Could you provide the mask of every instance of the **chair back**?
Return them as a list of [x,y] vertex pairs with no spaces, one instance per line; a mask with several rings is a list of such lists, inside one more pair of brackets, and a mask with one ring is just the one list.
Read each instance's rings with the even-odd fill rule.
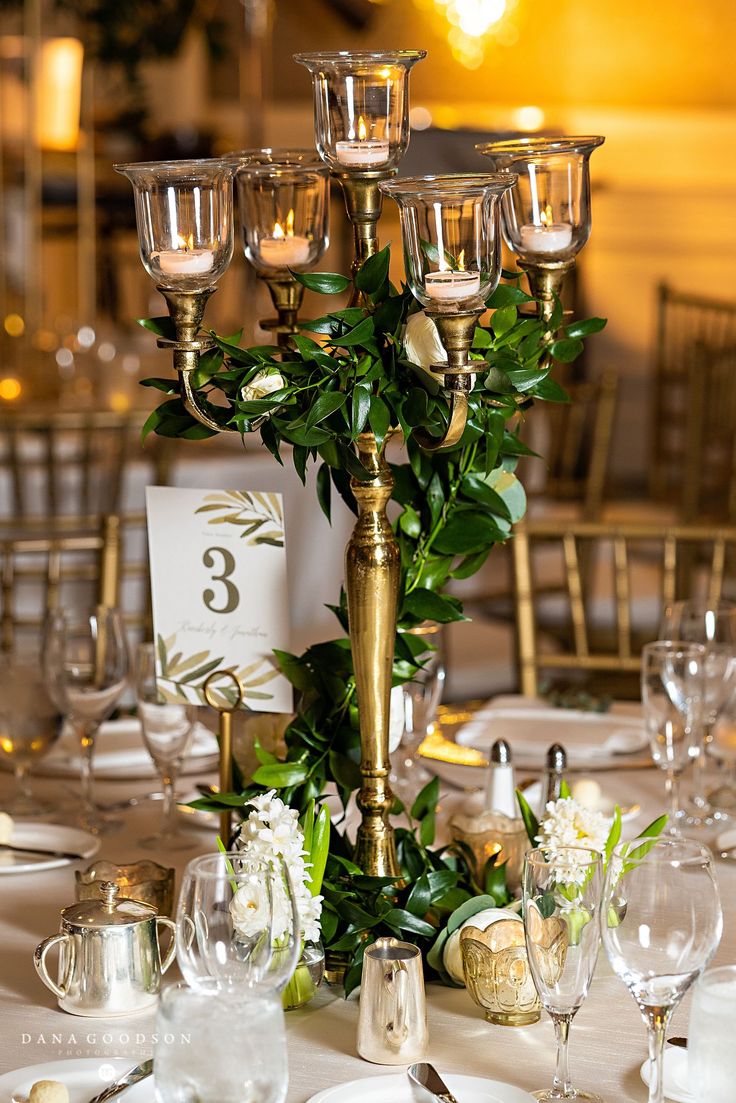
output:
[[638,672],[642,643],[658,638],[663,609],[677,599],[700,598],[713,602],[736,599],[736,527],[676,526],[668,528],[644,524],[566,523],[538,520],[516,526],[513,541],[516,616],[521,692],[532,697],[539,694],[539,672],[562,672],[574,678],[597,672],[634,675]]

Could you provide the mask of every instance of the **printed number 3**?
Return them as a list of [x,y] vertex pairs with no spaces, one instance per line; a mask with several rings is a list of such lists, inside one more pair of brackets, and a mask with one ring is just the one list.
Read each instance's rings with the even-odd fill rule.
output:
[[203,600],[207,609],[217,614],[227,614],[236,610],[239,604],[240,594],[234,583],[229,580],[235,569],[235,559],[231,552],[223,548],[213,547],[204,551],[203,562],[208,569],[215,569],[216,561],[214,553],[218,553],[222,560],[220,574],[214,573],[211,577],[211,581],[221,583],[225,590],[225,606],[217,607],[214,603],[217,595],[214,589],[206,589],[203,594]]

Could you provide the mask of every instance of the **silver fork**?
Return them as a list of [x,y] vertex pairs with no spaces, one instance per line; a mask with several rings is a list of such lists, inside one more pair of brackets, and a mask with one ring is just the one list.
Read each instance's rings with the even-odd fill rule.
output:
[[134,1067],[110,1084],[88,1102],[90,1103],[104,1103],[152,1074],[153,1070],[153,1059],[149,1059]]

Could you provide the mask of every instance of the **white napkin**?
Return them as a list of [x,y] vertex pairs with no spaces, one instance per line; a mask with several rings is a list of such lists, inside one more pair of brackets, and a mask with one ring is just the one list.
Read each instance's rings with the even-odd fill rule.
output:
[[[95,771],[144,769],[155,773],[150,755],[143,743],[139,721],[133,717],[106,722],[101,725],[95,741],[94,765]],[[66,726],[59,742],[44,760],[44,767],[51,771],[56,768],[66,771],[79,771],[81,761],[78,740],[70,726]],[[193,740],[186,760],[207,758],[218,755],[218,745],[214,734],[201,724],[196,723]]]

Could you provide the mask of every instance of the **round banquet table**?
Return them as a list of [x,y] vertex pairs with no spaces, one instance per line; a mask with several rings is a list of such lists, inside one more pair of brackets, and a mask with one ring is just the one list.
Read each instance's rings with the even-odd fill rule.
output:
[[[86,1019],[63,1013],[35,973],[31,956],[38,941],[58,930],[59,911],[74,899],[74,865],[42,873],[0,876],[0,1073],[46,1061],[84,1057],[126,1057],[134,1064],[151,1054],[155,1015],[149,1013],[126,1019]],[[430,1041],[428,1059],[442,1072],[458,1072],[506,1081],[531,1091],[552,1083],[555,1049],[552,1025],[545,1013],[539,1023],[521,1029],[488,1025],[465,991],[430,983],[427,989]],[[597,1091],[609,1103],[642,1103],[647,1094],[638,1072],[646,1054],[645,1029],[633,1000],[601,955],[589,995],[576,1017],[571,1034],[571,1065],[574,1084]],[[310,1006],[287,1014],[290,1076],[288,1103],[303,1103],[315,1092],[344,1081],[398,1071],[392,1067],[371,1065],[357,1057],[355,1047],[358,1001],[355,995],[346,1001],[338,992],[324,986]],[[121,863],[146,857],[177,866],[177,888],[180,873],[189,858],[214,849],[214,833],[189,827],[190,849],[172,854],[155,854],[141,850],[136,841],[152,830],[161,811],[160,802],[148,801],[124,813],[124,828],[104,838],[99,856]],[[640,802],[643,814],[628,829],[632,836],[661,811],[664,801],[662,776],[656,769],[608,771],[597,776],[606,793],[624,803]],[[736,963],[736,866],[716,863],[724,910],[724,935],[714,962]],[[152,782],[98,782],[98,797],[103,803],[152,790]],[[67,780],[36,779],[39,795],[69,795]],[[688,997],[674,1015],[669,1035],[687,1035]],[[12,786],[10,777],[0,777],[0,809]],[[713,831],[703,832],[703,842],[712,843]],[[179,979],[174,965],[165,981]]]

